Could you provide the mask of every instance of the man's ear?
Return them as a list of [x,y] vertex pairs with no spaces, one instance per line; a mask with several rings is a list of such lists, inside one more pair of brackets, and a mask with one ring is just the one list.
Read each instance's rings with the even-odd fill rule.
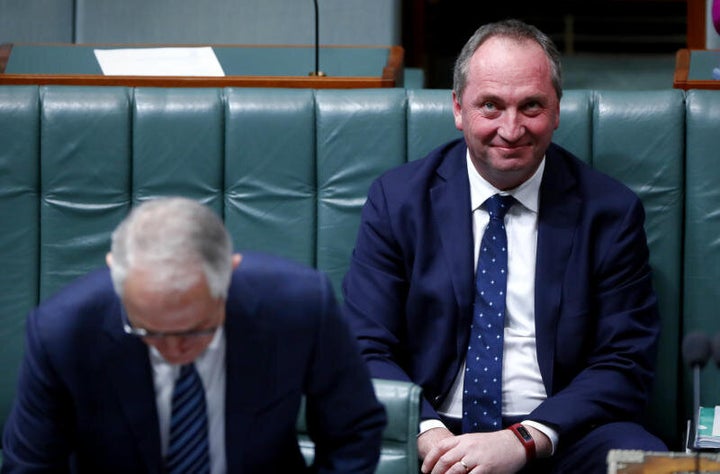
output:
[[108,267],[112,267],[112,255],[109,251],[106,255],[105,260]]
[[232,255],[232,267],[234,271],[237,268],[241,262],[242,258],[242,255],[237,253]]
[[461,98],[457,96],[454,90],[452,91],[453,111],[455,125],[458,130],[463,131],[462,115],[462,111]]

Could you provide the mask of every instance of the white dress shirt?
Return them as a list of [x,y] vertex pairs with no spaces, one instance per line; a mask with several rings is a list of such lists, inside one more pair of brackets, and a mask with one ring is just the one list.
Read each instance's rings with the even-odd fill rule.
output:
[[[195,361],[195,366],[204,385],[208,415],[208,430],[209,454],[211,467],[210,474],[223,474],[227,472],[225,453],[225,387],[226,383],[225,354],[226,342],[223,327],[218,327],[209,346]],[[170,425],[172,395],[175,382],[179,375],[180,366],[167,363],[157,349],[149,345],[150,360],[152,365],[161,443],[163,459],[167,451]]]
[[[491,196],[498,193],[512,195],[518,202],[506,213],[505,224],[508,241],[508,269],[503,359],[502,416],[517,416],[529,413],[547,398],[538,363],[535,336],[535,321],[534,302],[538,215],[539,205],[539,191],[545,164],[544,159],[535,174],[520,186],[508,192],[501,192],[481,177],[473,165],[468,153],[466,158],[470,187],[473,226],[474,262],[478,258],[483,232],[489,221],[489,214],[480,206]],[[440,414],[452,418],[461,419],[465,363],[463,363],[446,398],[438,410]],[[549,437],[554,448],[558,439],[557,433],[547,426],[531,421],[522,422],[538,429]],[[420,432],[442,425],[438,420],[428,420],[421,423]]]

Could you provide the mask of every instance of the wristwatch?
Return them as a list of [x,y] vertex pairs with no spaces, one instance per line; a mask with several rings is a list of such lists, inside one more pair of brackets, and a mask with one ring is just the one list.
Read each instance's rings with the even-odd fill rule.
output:
[[527,428],[520,423],[515,423],[507,428],[512,431],[520,441],[525,449],[526,455],[526,459],[529,461],[536,457],[536,449],[535,442]]

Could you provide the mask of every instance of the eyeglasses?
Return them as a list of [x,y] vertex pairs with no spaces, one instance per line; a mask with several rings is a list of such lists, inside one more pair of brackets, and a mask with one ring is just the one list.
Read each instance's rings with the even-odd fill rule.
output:
[[143,328],[137,328],[132,326],[125,310],[123,306],[121,310],[121,316],[123,324],[123,329],[126,334],[148,339],[159,339],[172,337],[181,338],[197,338],[212,335],[219,328],[221,324],[218,324],[207,328],[178,331],[153,331]]

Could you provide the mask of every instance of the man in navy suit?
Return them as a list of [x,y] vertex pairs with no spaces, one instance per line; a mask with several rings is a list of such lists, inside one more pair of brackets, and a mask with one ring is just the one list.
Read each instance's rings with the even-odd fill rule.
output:
[[[513,19],[481,27],[464,47],[456,63],[453,96],[454,120],[465,137],[434,150],[425,158],[390,171],[371,184],[349,270],[344,281],[345,310],[373,377],[414,381],[425,390],[418,443],[423,472],[544,472],[605,473],[608,448],[666,450],[665,446],[638,423],[652,383],[659,329],[656,297],[652,289],[642,205],[636,195],[620,183],[593,170],[550,140],[559,123],[561,91],[560,56],[549,38],[535,28]],[[474,273],[483,231],[490,218],[483,203],[497,193],[515,198],[503,220],[507,236],[507,281],[501,355],[501,385],[501,428],[477,432],[462,428],[466,410],[464,373],[476,298]]]
[[173,390],[181,366],[193,366],[202,383],[195,384],[204,395],[207,417],[199,416],[200,451],[206,462],[181,472],[303,472],[307,469],[298,444],[295,428],[302,396],[306,397],[307,427],[316,447],[313,472],[375,472],[386,415],[375,396],[368,371],[340,314],[328,279],[319,272],[284,260],[257,254],[233,254],[230,238],[220,219],[209,208],[186,198],[162,198],[137,206],[114,233],[108,270],[98,271],[80,279],[40,305],[27,319],[26,351],[20,373],[16,399],[3,435],[3,472],[170,473],[165,459],[175,418]]

